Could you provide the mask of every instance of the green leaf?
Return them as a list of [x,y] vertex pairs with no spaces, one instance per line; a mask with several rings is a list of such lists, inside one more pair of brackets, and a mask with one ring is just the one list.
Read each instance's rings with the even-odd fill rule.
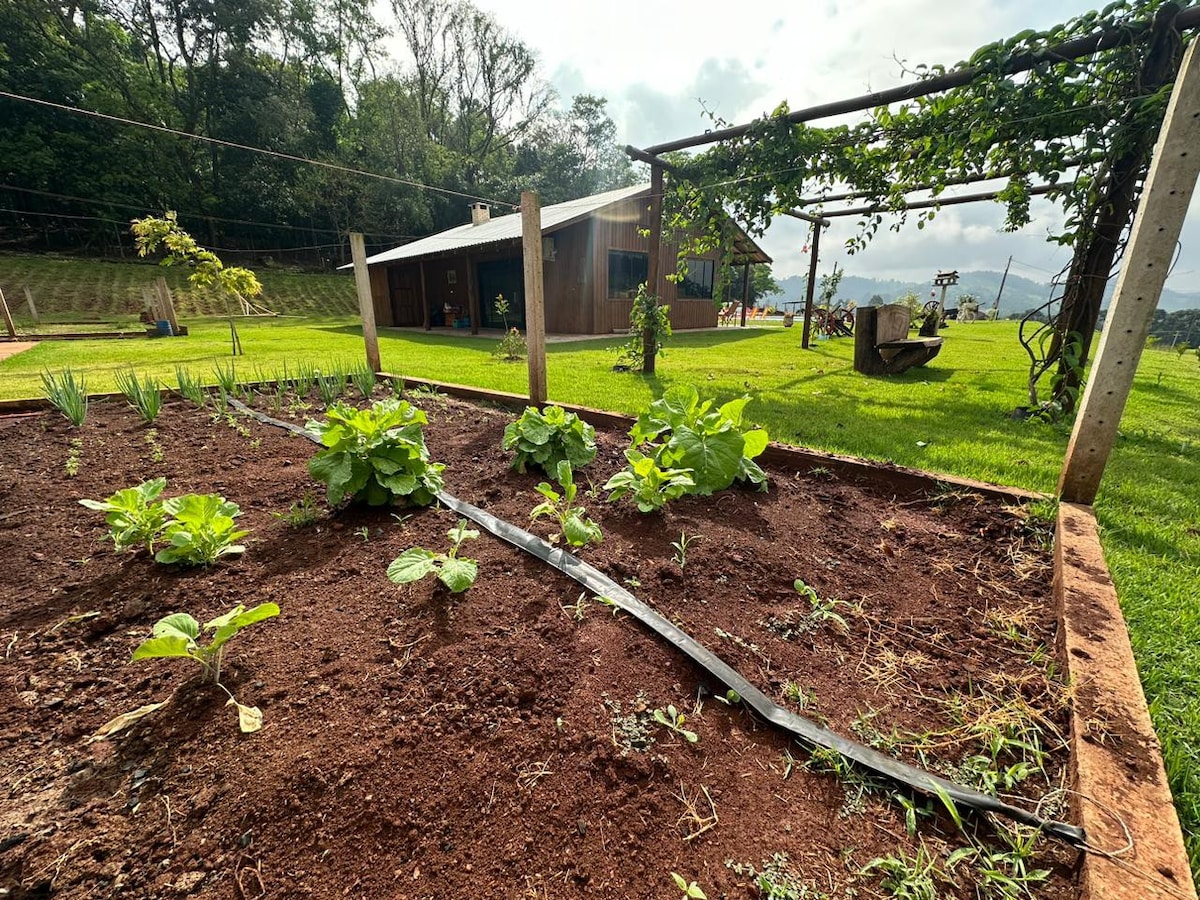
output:
[[178,636],[194,641],[200,637],[200,626],[196,619],[187,613],[175,613],[162,618],[154,626],[152,632],[154,636]]
[[278,605],[272,602],[266,602],[258,605],[249,610],[243,610],[242,605],[236,606],[231,612],[207,624],[206,628],[217,627],[211,642],[204,650],[208,653],[214,653],[239,631],[256,623],[279,615],[280,611]]
[[670,874],[678,889],[686,892],[688,888],[688,882],[681,876],[678,873],[672,872]]
[[194,643],[185,637],[178,635],[167,635],[152,638],[142,642],[134,651],[131,660],[136,661],[141,659],[179,657],[193,657]]
[[442,561],[438,577],[441,582],[453,593],[459,593],[468,589],[476,580],[478,573],[477,562],[469,559],[447,558]]
[[731,486],[739,470],[739,464],[743,454],[744,440],[736,431],[725,431],[709,434],[697,432],[687,427],[680,427],[673,434],[667,448],[673,461],[678,467],[692,469],[696,494],[706,495]]
[[423,548],[417,547],[406,550],[389,565],[387,571],[387,577],[393,582],[399,584],[410,583],[420,579],[435,571],[435,554]]
[[743,454],[746,458],[753,459],[761,454],[768,447],[769,439],[766,430],[762,429],[755,429],[745,432],[743,435],[744,443]]
[[583,547],[592,542],[602,542],[602,532],[598,524],[587,518],[583,511],[576,509],[561,523],[564,537],[569,545],[576,547]]

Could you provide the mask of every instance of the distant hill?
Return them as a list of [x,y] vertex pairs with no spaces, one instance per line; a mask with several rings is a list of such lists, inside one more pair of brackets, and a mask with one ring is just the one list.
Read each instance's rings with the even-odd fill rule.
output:
[[[851,300],[863,305],[877,294],[890,303],[911,291],[926,299],[934,288],[928,283],[907,282],[893,279],[879,279],[846,274],[839,285],[837,299],[843,301]],[[1000,307],[1001,318],[1042,305],[1050,296],[1051,287],[1010,272],[1004,286]],[[959,283],[947,290],[947,303],[952,306],[961,294],[971,293],[979,298],[983,308],[990,308],[996,297],[1004,273],[997,271],[970,271],[960,273]],[[1159,307],[1166,311],[1200,309],[1200,293],[1185,293],[1167,289],[1163,291]],[[784,301],[804,300],[806,281],[805,276],[790,276],[778,280],[783,294],[769,299],[778,306]],[[1105,305],[1111,296],[1114,281],[1109,287]]]

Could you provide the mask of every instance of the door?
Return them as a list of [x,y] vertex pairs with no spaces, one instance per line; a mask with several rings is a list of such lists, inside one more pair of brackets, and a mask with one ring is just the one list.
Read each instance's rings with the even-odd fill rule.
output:
[[399,326],[423,325],[423,320],[420,304],[419,289],[414,266],[393,266],[388,268],[388,278],[390,301],[394,325]]
[[[480,262],[477,269],[482,325],[487,328],[504,329],[506,319],[508,328],[525,329],[524,280],[522,259],[518,258]],[[501,294],[510,306],[504,318],[495,312],[495,301]]]

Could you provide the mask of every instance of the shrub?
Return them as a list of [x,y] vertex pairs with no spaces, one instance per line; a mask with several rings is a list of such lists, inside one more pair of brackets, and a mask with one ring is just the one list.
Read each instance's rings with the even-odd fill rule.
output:
[[308,428],[318,434],[324,447],[309,461],[310,475],[327,485],[327,500],[333,506],[346,498],[376,506],[403,500],[421,506],[431,504],[443,486],[442,472],[445,465],[430,462],[422,427],[428,422],[425,413],[402,399],[388,398],[374,403],[368,410],[358,410],[339,403],[328,410],[325,422],[309,421]]
[[242,514],[238,505],[215,494],[189,494],[165,500],[162,508],[171,517],[166,523],[163,536],[168,545],[155,554],[156,561],[166,564],[207,565],[226,555],[236,555],[244,552],[244,546],[233,543],[250,532],[236,529],[234,520]]
[[137,486],[120,490],[103,501],[81,499],[79,503],[89,509],[105,512],[110,531],[109,536],[118,552],[144,546],[149,553],[153,553],[154,542],[166,524],[166,514],[158,498],[166,486],[166,479],[160,477],[143,483]]
[[567,461],[573,469],[589,464],[596,456],[595,429],[576,415],[556,406],[546,406],[539,412],[535,407],[527,407],[520,418],[505,427],[502,445],[503,449],[516,451],[512,467],[523,474],[529,464],[537,465],[548,474],[556,473],[559,461]]
[[731,486],[735,480],[750,481],[766,491],[766,474],[753,460],[767,447],[768,437],[766,430],[746,427],[743,423],[743,411],[750,397],[735,399],[715,409],[711,400],[701,401],[695,387],[688,385],[672,387],[640,415],[630,434],[635,448],[647,443],[656,465],[664,469],[691,469],[694,484],[688,492],[706,496]]
[[508,330],[492,351],[494,356],[505,361],[518,361],[527,357],[528,351],[526,340],[517,328],[514,327]]
[[56,376],[47,371],[41,375],[45,397],[75,426],[80,427],[86,419],[88,404],[86,381],[82,375],[77,378],[71,368],[65,368]]

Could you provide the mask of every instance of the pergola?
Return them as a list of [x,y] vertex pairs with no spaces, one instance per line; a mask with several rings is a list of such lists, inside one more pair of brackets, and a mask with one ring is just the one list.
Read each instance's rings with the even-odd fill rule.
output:
[[[1123,265],[1074,426],[1057,491],[1063,500],[1088,504],[1094,501],[1180,232],[1200,170],[1200,58],[1193,41],[1180,66],[1132,226]],[[990,72],[976,66],[964,68],[895,88],[797,110],[783,118],[788,123],[799,124],[910,100],[964,86]],[[662,203],[664,172],[679,172],[662,154],[743,137],[751,132],[752,122],[645,147],[626,147],[629,156],[650,165],[652,178],[651,279],[656,278],[657,260],[662,240]],[[1101,31],[1039,52],[1015,55],[1002,67],[1002,75],[1015,75],[1041,64],[1079,59],[1132,42],[1137,32],[1129,27]],[[833,218],[896,211],[895,207],[870,205],[837,209],[814,215],[797,208],[782,211],[814,225],[805,308],[804,344],[807,348],[820,232]],[[1192,7],[1167,18],[1162,12],[1142,30],[1152,31],[1149,55],[1161,71],[1170,34],[1200,28],[1200,7]],[[997,192],[990,191],[956,197],[905,202],[907,210],[995,199]],[[854,199],[870,195],[855,191],[803,200],[801,206]],[[971,184],[1009,176],[1012,172],[985,172],[953,182]],[[1060,185],[1037,185],[1029,192],[1036,196],[1064,187]],[[928,190],[930,185],[911,185],[904,193]]]

